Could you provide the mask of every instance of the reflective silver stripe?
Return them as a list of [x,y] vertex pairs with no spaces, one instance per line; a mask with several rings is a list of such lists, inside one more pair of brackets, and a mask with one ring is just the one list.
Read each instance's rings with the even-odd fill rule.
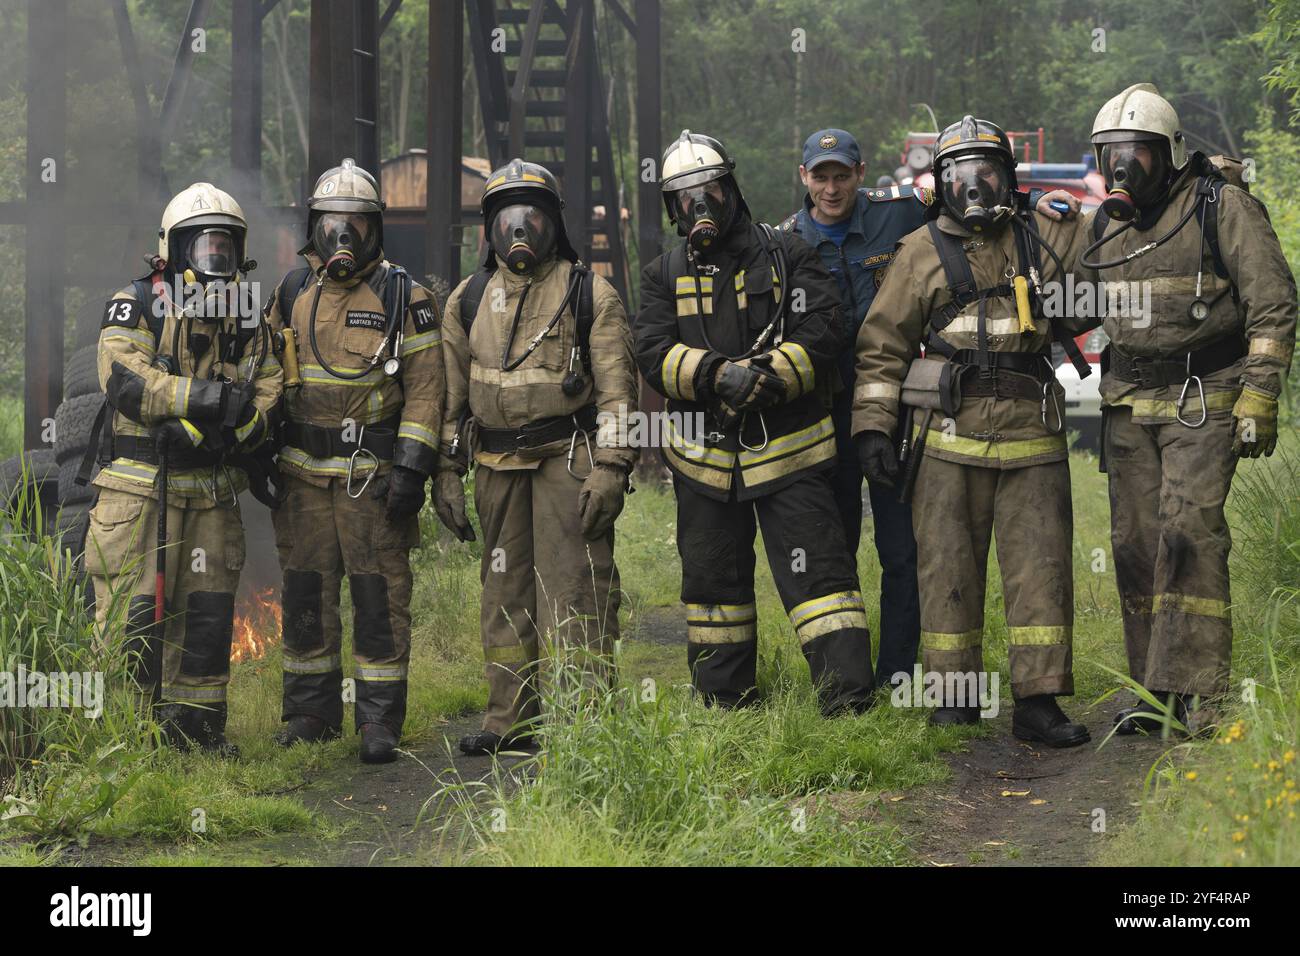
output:
[[436,450],[439,446],[438,438],[435,433],[413,422],[401,421],[397,434],[399,438],[406,437],[420,442]]
[[1286,360],[1291,358],[1293,351],[1293,345],[1285,340],[1262,338],[1252,338],[1249,343],[1249,355],[1264,355]]
[[224,702],[227,697],[227,685],[223,684],[217,685],[193,686],[184,685],[162,684],[162,696],[164,700],[185,701]]
[[901,385],[889,383],[870,383],[857,386],[854,393],[854,401],[868,401],[874,399],[884,399],[888,401],[897,402],[901,395]]
[[173,412],[176,417],[184,417],[188,411],[188,406],[193,380],[187,377],[177,377],[174,388],[173,407]]
[[[307,471],[315,473],[345,476],[348,470],[348,459],[343,457],[313,458],[301,449],[286,447],[279,452],[279,459]],[[353,477],[362,478],[375,467],[367,455],[358,457]]]
[[282,659],[283,670],[288,673],[303,674],[320,674],[341,671],[342,664],[340,655],[335,654],[322,657],[303,660],[294,659],[286,655]]
[[782,352],[789,360],[799,377],[804,392],[811,391],[815,382],[815,376],[814,367],[806,350],[803,346],[797,343],[787,342],[778,346],[778,351]]
[[366,681],[381,682],[406,680],[408,672],[408,667],[405,663],[395,665],[358,665],[356,671],[357,679]]
[[439,331],[432,331],[407,337],[404,341],[401,355],[407,356],[440,344],[443,342]]
[[486,368],[476,363],[471,363],[470,380],[502,387],[512,387],[539,384],[556,384],[563,380],[565,372],[539,367],[522,368],[507,372],[497,368]]

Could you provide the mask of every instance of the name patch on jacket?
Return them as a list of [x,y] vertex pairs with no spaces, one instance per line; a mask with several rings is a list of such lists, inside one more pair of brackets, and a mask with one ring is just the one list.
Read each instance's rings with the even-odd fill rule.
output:
[[428,301],[423,301],[418,303],[413,303],[409,308],[416,333],[421,333],[433,330],[437,325],[432,303]]
[[385,316],[381,313],[373,311],[347,311],[345,325],[350,328],[366,328],[383,332],[387,324]]
[[106,302],[105,312],[101,324],[101,328],[106,328],[110,326],[123,326],[135,328],[143,312],[142,304],[133,299],[116,299]]

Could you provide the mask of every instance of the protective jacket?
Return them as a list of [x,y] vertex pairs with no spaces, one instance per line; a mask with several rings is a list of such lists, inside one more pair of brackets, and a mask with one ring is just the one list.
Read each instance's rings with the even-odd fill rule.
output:
[[[411,282],[409,301],[400,320],[400,335],[394,332],[382,354],[388,359],[396,347],[401,374],[390,377],[380,365],[355,378],[334,375],[357,376],[386,341],[387,308],[394,307],[394,267],[381,257],[345,283],[332,280],[322,270],[323,264],[314,251],[303,253],[312,271],[300,289],[278,288],[269,303],[268,320],[274,330],[293,327],[300,361],[301,387],[285,391],[285,442],[277,458],[281,469],[319,487],[348,474],[349,461],[358,446],[365,451],[354,461],[353,478],[360,481],[373,471],[384,474],[391,465],[401,465],[426,475],[436,471],[439,427],[444,402],[445,380],[441,342],[441,322],[437,303],[425,287]],[[291,317],[280,314],[292,292]],[[291,273],[282,286],[297,276]]]
[[[650,385],[667,397],[669,417],[663,448],[664,460],[672,473],[699,493],[720,500],[750,500],[785,487],[806,473],[833,467],[836,441],[824,386],[846,341],[838,289],[814,250],[796,236],[756,225],[743,215],[715,249],[697,262],[687,256],[685,242],[647,265],[642,274],[642,302],[634,329],[638,364]],[[762,355],[786,386],[784,402],[726,424],[712,386],[714,372],[722,361]]]

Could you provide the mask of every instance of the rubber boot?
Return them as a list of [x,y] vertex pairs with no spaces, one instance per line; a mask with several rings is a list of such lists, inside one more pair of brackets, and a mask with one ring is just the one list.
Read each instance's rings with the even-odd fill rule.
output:
[[533,736],[522,734],[511,735],[504,737],[488,731],[481,731],[474,734],[465,735],[459,742],[459,748],[463,754],[470,756],[478,756],[494,754],[503,750],[531,749],[536,746]]
[[1080,745],[1090,740],[1089,731],[1081,724],[1071,722],[1057,704],[1055,694],[1040,694],[1016,700],[1013,715],[1012,725],[1013,735],[1019,739],[1032,742],[1042,743],[1054,748],[1066,748]]
[[273,740],[279,745],[287,748],[298,742],[315,743],[338,739],[341,734],[341,728],[329,725],[321,718],[307,714],[296,714],[289,717],[282,728],[274,734]]
[[366,723],[359,728],[362,739],[359,756],[362,763],[376,764],[393,762],[397,757],[398,736],[393,730],[384,724],[374,723]]
[[[1141,699],[1136,706],[1124,709],[1117,713],[1114,719],[1116,734],[1125,736],[1140,733],[1157,735],[1161,732],[1165,716],[1165,711]],[[1168,700],[1169,696],[1167,692],[1152,690],[1151,695],[1158,701]],[[1177,707],[1173,716],[1177,717]]]
[[980,709],[976,707],[941,706],[937,708],[929,715],[928,722],[933,726],[972,725],[977,724],[980,718]]

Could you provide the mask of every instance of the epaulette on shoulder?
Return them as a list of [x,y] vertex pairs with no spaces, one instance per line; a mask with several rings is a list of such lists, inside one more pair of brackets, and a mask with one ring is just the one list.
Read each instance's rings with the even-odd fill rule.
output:
[[929,187],[916,187],[910,184],[883,187],[876,187],[865,190],[868,200],[875,202],[883,202],[900,199],[915,198],[928,207],[934,200],[934,190]]
[[793,232],[797,221],[798,213],[794,213],[781,222],[777,228],[783,232]]

